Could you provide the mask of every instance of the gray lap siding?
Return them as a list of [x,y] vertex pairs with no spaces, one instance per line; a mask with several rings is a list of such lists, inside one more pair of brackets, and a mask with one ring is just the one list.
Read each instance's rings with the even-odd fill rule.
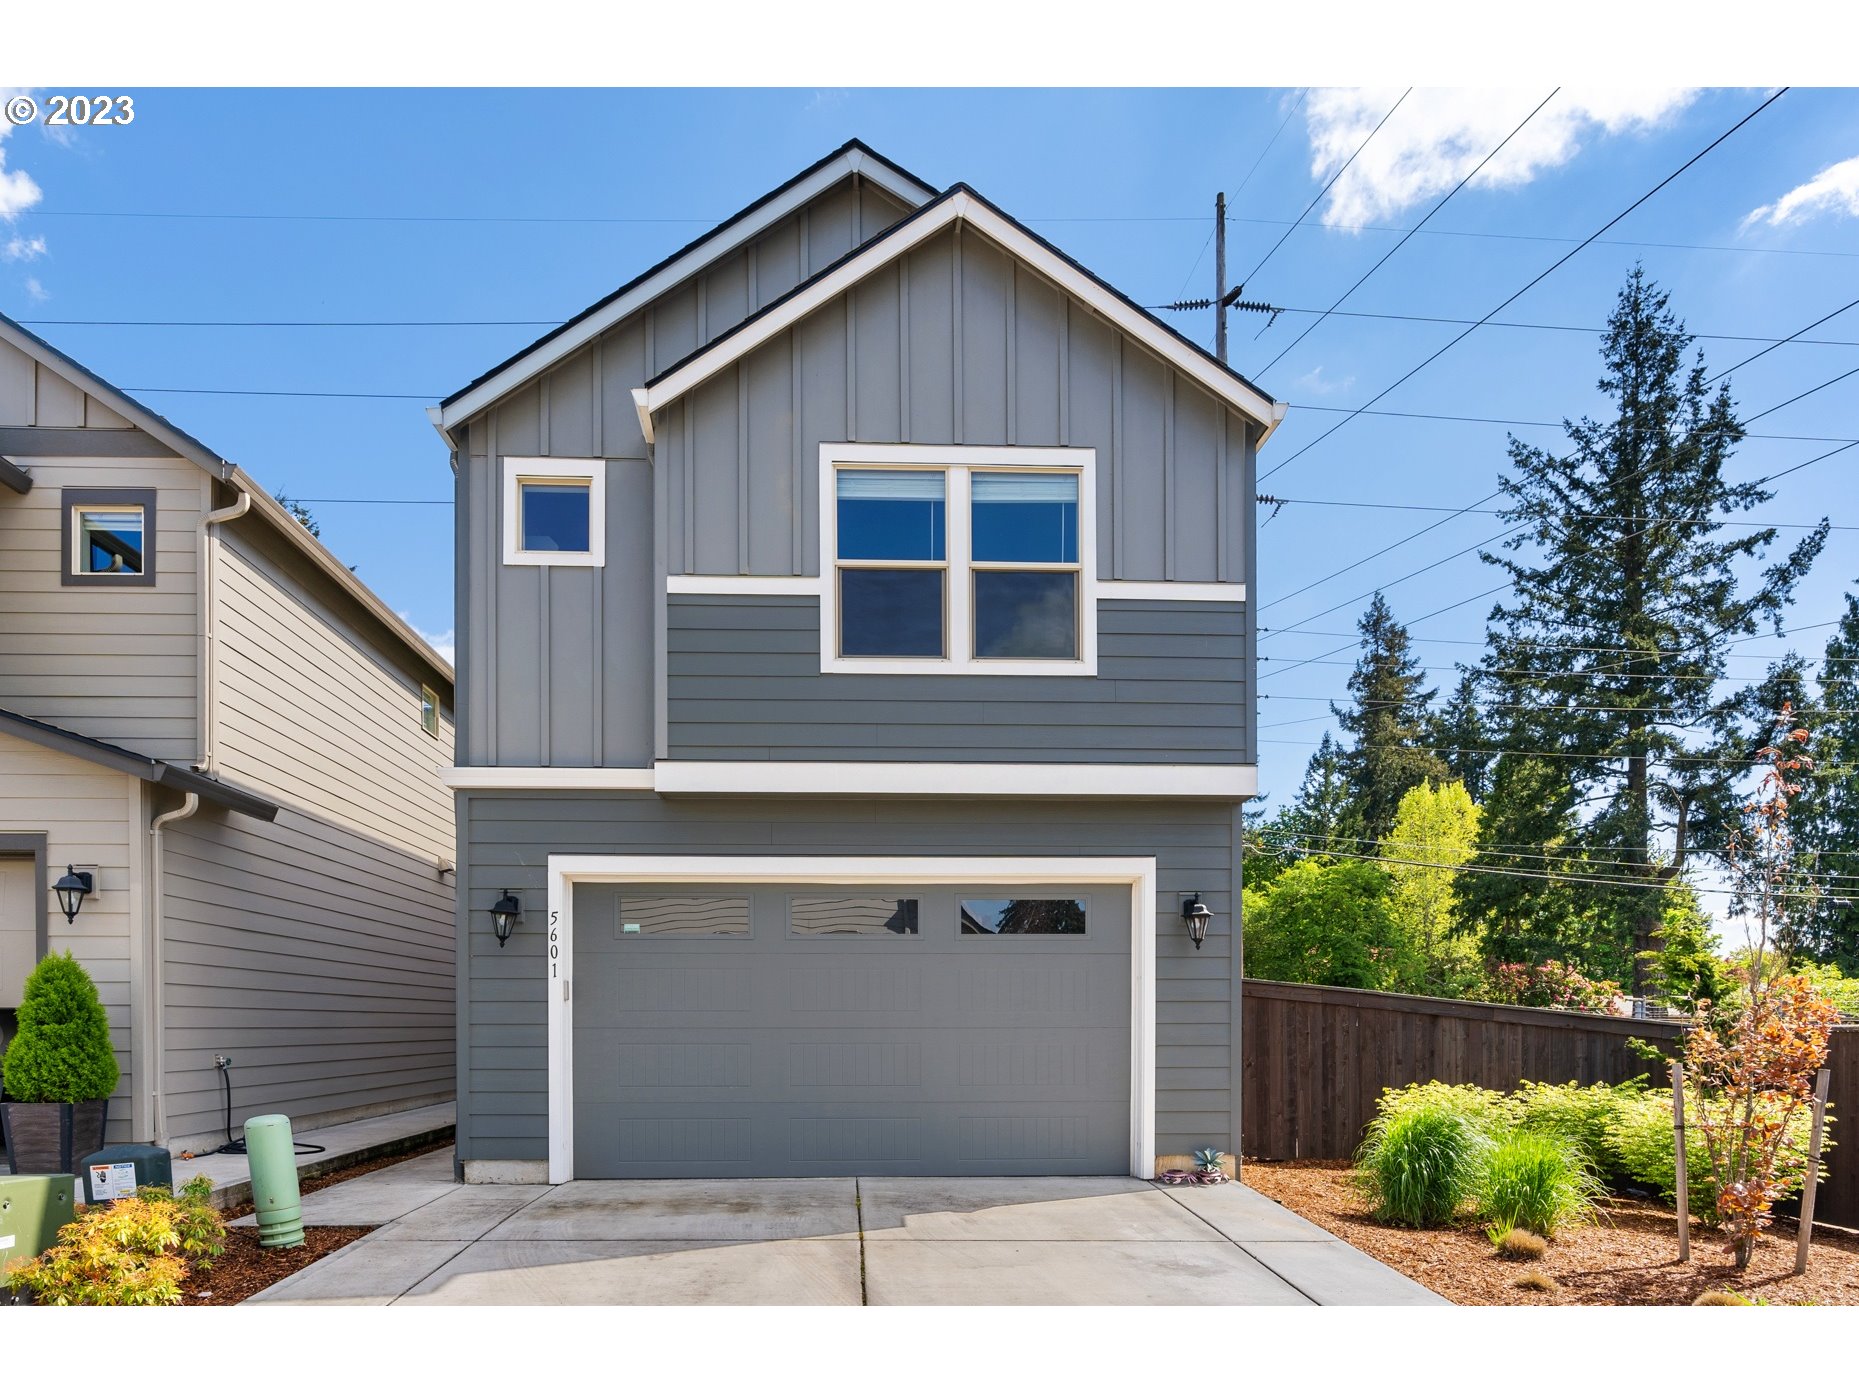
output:
[[1250,762],[1252,702],[1248,701],[1245,606],[1225,603],[1107,600],[1098,602],[1099,659],[1097,676],[922,676],[823,674],[820,670],[820,604],[816,597],[672,596],[667,641],[669,757],[698,760],[868,760],[1224,764]]
[[[1154,856],[1157,860],[1156,1143],[1159,1154],[1211,1146],[1238,1149],[1237,1001],[1237,805],[1212,802],[1127,801],[669,800],[645,793],[465,793],[459,796],[459,1160],[543,1161],[548,1151],[548,1050],[544,968],[547,860],[551,854],[775,855],[830,859],[836,856]],[[1181,897],[1199,891],[1215,915],[1204,949],[1194,951],[1179,920]],[[491,930],[489,908],[507,888],[522,899],[525,922],[501,950]]]

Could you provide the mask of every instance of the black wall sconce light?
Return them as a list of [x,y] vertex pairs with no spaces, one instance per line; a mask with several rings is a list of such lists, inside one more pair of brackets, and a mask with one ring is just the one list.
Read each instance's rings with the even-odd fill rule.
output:
[[500,948],[506,944],[516,925],[521,913],[520,901],[506,888],[501,897],[491,908],[493,927]]
[[1211,917],[1211,912],[1197,892],[1188,896],[1183,900],[1181,914],[1193,944],[1197,950],[1202,946]]
[[95,892],[94,876],[89,872],[77,872],[74,867],[68,864],[67,873],[54,883],[53,888],[68,924],[74,921],[86,896]]

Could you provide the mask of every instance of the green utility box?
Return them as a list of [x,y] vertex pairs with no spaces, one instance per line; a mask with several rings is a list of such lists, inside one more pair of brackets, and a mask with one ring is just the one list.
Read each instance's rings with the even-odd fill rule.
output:
[[73,1175],[32,1175],[24,1176],[0,1176],[0,1266],[17,1259],[34,1259],[56,1243],[59,1228],[74,1221],[78,1185]]
[[82,1201],[87,1204],[105,1203],[134,1194],[140,1186],[160,1186],[173,1190],[172,1154],[166,1149],[144,1144],[128,1144],[107,1147],[84,1158],[78,1169],[82,1187]]

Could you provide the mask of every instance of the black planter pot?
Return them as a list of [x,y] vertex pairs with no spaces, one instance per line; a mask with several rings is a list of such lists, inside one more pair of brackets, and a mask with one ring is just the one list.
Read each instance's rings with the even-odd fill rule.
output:
[[75,1174],[77,1161],[103,1148],[108,1106],[108,1099],[69,1103],[0,1103],[0,1122],[3,1126],[8,1163],[14,1175]]

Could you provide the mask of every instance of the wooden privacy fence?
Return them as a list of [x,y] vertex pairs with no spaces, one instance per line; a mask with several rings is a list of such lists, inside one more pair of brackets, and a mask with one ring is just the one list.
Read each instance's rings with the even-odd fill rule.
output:
[[[1243,984],[1243,1142],[1246,1155],[1269,1159],[1351,1157],[1384,1089],[1435,1080],[1511,1090],[1521,1081],[1617,1083],[1645,1074],[1654,1086],[1669,1086],[1667,1070],[1631,1049],[1634,1037],[1669,1047],[1683,1034],[1681,1024],[1249,979]],[[1831,1224],[1859,1226],[1859,1026],[1836,1029],[1830,1063],[1835,1147],[1828,1155],[1830,1179],[1818,1193],[1816,1217]]]

